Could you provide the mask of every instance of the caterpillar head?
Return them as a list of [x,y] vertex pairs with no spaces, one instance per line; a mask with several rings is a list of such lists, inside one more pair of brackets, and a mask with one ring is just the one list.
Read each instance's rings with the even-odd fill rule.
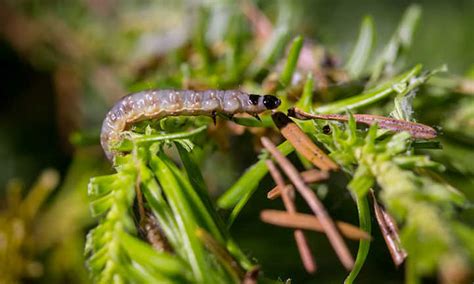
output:
[[281,103],[281,100],[276,97],[272,95],[264,95],[263,98],[263,104],[266,108],[267,109],[272,110],[270,109],[275,109],[279,107]]
[[268,95],[260,96],[262,95],[250,94],[249,97],[250,105],[253,105],[254,107],[258,107],[260,111],[267,110],[269,110],[277,108],[281,103],[280,99],[272,95]]

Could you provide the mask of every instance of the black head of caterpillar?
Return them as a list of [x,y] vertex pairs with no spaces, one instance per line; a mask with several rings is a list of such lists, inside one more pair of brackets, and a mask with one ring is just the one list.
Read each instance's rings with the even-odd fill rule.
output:
[[249,96],[249,100],[251,104],[256,106],[261,102],[266,109],[276,109],[281,103],[280,99],[272,95],[266,95],[262,96],[254,94],[250,94]]
[[274,109],[281,105],[281,100],[274,96],[270,95],[264,95],[263,103],[266,108],[269,109]]

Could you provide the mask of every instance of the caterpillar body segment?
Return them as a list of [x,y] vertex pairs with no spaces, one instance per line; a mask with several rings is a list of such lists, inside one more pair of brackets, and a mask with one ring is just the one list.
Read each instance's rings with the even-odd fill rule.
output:
[[250,94],[237,90],[208,90],[204,91],[182,90],[148,90],[131,94],[124,97],[113,106],[104,120],[101,131],[101,145],[108,159],[112,161],[116,153],[110,149],[110,144],[120,141],[122,132],[130,127],[134,123],[145,120],[158,119],[170,116],[191,116],[206,115],[214,117],[217,113],[221,113],[231,115],[238,113],[247,113],[252,115],[256,115],[266,110],[277,108],[281,102],[277,97],[270,95],[260,95]]

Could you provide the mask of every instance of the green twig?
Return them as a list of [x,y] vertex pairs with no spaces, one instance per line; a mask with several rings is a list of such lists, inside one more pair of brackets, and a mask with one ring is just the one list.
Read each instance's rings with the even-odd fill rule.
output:
[[359,95],[324,105],[315,109],[315,112],[320,113],[338,113],[347,110],[351,110],[361,108],[369,105],[381,100],[382,99],[397,91],[400,86],[404,91],[409,87],[412,89],[419,85],[409,84],[413,78],[421,72],[422,67],[421,65],[417,65],[409,71],[401,75],[400,75],[379,87],[373,88]]

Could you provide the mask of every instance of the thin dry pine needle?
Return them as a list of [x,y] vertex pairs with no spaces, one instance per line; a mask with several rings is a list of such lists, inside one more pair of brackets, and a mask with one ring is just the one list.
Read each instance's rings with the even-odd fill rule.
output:
[[[294,237],[304,266],[307,272],[311,273],[315,272],[317,268],[316,263],[312,254],[306,238],[303,231],[297,228],[294,232]],[[280,192],[285,207],[287,211],[291,214],[296,214],[297,210],[292,198],[289,193],[288,187],[285,184],[283,178],[274,163],[270,160],[266,160],[267,166],[272,177],[275,181],[278,187],[282,189]]]
[[[277,210],[272,210],[264,210],[260,213],[260,217],[262,221],[270,224],[288,228],[295,228],[320,232],[324,231],[321,223],[318,218],[313,215],[300,213],[291,213],[283,211]],[[363,239],[370,240],[371,236],[366,232],[351,224],[339,221],[335,221],[336,225],[341,232],[346,238],[354,240],[359,240]]]
[[[437,137],[437,133],[436,130],[429,126],[419,123],[377,115],[363,114],[352,114],[356,122],[368,125],[378,124],[380,128],[389,130],[395,132],[400,132],[405,131],[410,133],[413,138],[426,139],[432,139]],[[296,118],[302,120],[317,119],[342,121],[347,122],[350,116],[337,114],[313,114],[305,112],[297,108],[292,108],[288,110],[288,115]]]
[[272,155],[281,168],[285,173],[305,200],[310,208],[319,219],[330,242],[344,267],[349,270],[354,266],[354,260],[342,237],[337,229],[335,224],[320,201],[315,194],[304,182],[299,173],[296,169],[289,161],[276,147],[268,138],[264,137],[261,140],[263,145]]
[[394,263],[397,267],[403,263],[407,256],[406,251],[401,247],[401,243],[400,238],[398,232],[398,228],[392,216],[389,215],[378,203],[375,196],[373,190],[370,190],[370,195],[372,196],[375,215],[376,219],[378,223],[383,237],[385,241],[391,255],[392,259]]
[[[304,182],[309,184],[319,182],[327,179],[329,176],[328,172],[324,171],[320,171],[316,169],[311,169],[300,173],[302,178]],[[267,193],[267,198],[271,200],[273,200],[281,196],[281,194],[280,187],[277,185]]]

